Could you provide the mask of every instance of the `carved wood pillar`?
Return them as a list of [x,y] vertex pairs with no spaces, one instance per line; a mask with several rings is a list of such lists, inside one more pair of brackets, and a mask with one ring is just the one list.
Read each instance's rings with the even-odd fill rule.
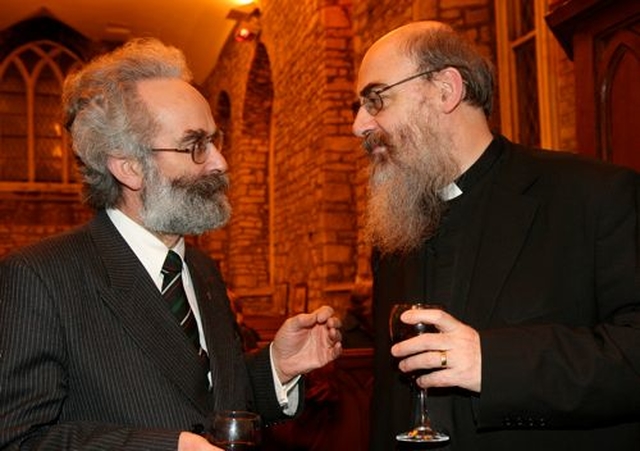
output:
[[614,163],[628,166],[640,171],[640,3],[636,0],[569,0],[556,7],[547,17],[547,22],[569,56],[575,63],[576,91],[576,131],[579,151]]

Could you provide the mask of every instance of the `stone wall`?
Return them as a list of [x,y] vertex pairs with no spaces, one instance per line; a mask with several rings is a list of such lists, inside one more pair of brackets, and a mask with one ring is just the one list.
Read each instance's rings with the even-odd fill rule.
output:
[[[261,32],[257,41],[239,42],[229,38],[210,77],[199,87],[211,104],[216,119],[225,133],[225,156],[229,161],[232,186],[229,195],[235,212],[229,225],[221,230],[189,238],[217,259],[229,285],[244,302],[245,314],[279,318],[287,314],[329,303],[343,312],[354,282],[370,282],[370,249],[361,236],[367,180],[367,159],[351,132],[355,83],[359,63],[369,45],[391,29],[416,19],[435,19],[451,23],[475,41],[489,58],[496,62],[493,0],[262,0],[260,14]],[[0,254],[84,222],[92,214],[74,198],[41,198],[6,192],[0,200]],[[575,116],[573,100],[573,65],[556,46],[554,54],[562,148],[575,150]],[[492,118],[494,129],[499,130],[500,114],[497,110]]]
[[[351,132],[354,77],[352,42],[351,1],[323,1],[272,0],[262,2],[260,42],[236,42],[231,37],[222,53],[215,71],[203,88],[212,100],[223,91],[230,93],[233,122],[230,162],[232,180],[231,197],[236,217],[246,213],[235,208],[245,193],[253,192],[268,208],[268,221],[258,221],[260,227],[234,234],[235,218],[229,227],[236,241],[269,243],[265,246],[245,247],[236,256],[229,254],[230,268],[227,279],[237,294],[246,298],[245,306],[250,311],[263,311],[261,293],[273,294],[273,310],[282,314],[314,307],[332,297],[338,306],[344,302],[355,273],[357,227],[355,207],[356,141]],[[269,124],[266,161],[261,160],[257,173],[267,186],[267,192],[250,189],[251,182],[234,152],[241,144],[257,134],[264,135],[263,124]],[[273,95],[268,106],[249,103],[242,87],[254,86],[256,74],[271,73]],[[268,258],[267,275],[253,268],[263,264],[263,258]],[[247,153],[263,148],[260,137],[258,145],[246,147]],[[259,58],[262,48],[267,53]],[[240,272],[248,277],[237,277]]]
[[[263,27],[258,41],[240,42],[229,39],[214,71],[203,87],[213,104],[220,92],[230,93],[233,128],[230,145],[233,152],[249,133],[252,137],[263,123],[271,123],[269,162],[264,163],[268,170],[258,169],[257,173],[267,173],[269,221],[252,231],[268,241],[269,273],[265,283],[263,269],[264,247],[243,248],[242,261],[229,254],[229,271],[226,277],[236,293],[245,298],[250,311],[264,309],[264,300],[254,292],[272,294],[273,311],[287,313],[329,302],[341,311],[346,305],[353,282],[370,280],[370,250],[361,236],[368,163],[351,131],[356,74],[359,62],[370,44],[390,30],[413,20],[426,18],[447,21],[468,34],[495,61],[492,2],[488,0],[441,1],[381,0],[263,0],[260,20]],[[242,108],[255,107],[246,103],[246,88],[252,85],[251,68],[255,66],[256,49],[264,48],[273,82],[273,99],[269,106],[250,116]],[[250,191],[243,167],[233,153],[229,155],[234,206]],[[249,231],[233,234],[236,222],[231,221],[232,240],[252,242]],[[245,212],[236,208],[235,213],[246,217]],[[236,277],[241,272],[248,277]]]
[[87,221],[93,215],[92,211],[82,205],[77,195],[46,196],[35,193],[0,193],[0,257],[16,249],[38,241],[45,237],[57,234]]

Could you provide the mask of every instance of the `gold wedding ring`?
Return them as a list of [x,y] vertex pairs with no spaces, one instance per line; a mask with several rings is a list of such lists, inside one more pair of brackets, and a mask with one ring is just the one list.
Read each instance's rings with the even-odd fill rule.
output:
[[441,350],[440,353],[440,363],[443,368],[447,366],[447,354],[445,350]]

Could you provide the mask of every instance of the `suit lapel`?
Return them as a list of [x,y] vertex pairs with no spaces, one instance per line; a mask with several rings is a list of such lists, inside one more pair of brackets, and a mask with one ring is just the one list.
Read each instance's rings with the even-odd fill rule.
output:
[[[490,192],[485,199],[483,225],[480,232],[479,243],[471,243],[469,250],[476,248],[477,253],[469,252],[471,256],[461,272],[465,280],[471,280],[461,298],[466,300],[465,317],[476,327],[486,326],[492,315],[497,299],[511,269],[525,241],[538,208],[538,199],[525,196],[525,191],[540,177],[533,164],[522,164],[520,158],[514,154],[511,147],[507,147],[507,159],[500,168]],[[467,296],[473,296],[472,300]]]
[[155,363],[161,373],[170,380],[189,397],[197,408],[206,413],[208,383],[198,363],[196,353],[178,324],[164,304],[161,294],[133,252],[122,238],[103,211],[92,225],[92,231],[98,250],[98,255],[102,258],[109,282],[100,288],[100,296],[116,317],[120,319],[124,328],[148,358]]
[[210,271],[211,262],[207,260],[201,261],[201,256],[187,246],[186,258],[191,274],[198,300],[199,309],[205,332],[205,337],[209,354],[214,397],[215,409],[246,408],[246,393],[243,383],[246,379],[246,375],[240,374],[238,365],[244,368],[242,347],[235,329],[235,319],[230,308],[230,302],[226,294],[226,288],[220,276],[212,267]]

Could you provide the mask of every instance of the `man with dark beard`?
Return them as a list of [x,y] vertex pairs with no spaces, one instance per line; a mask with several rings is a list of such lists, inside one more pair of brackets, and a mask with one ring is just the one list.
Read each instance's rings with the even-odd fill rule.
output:
[[0,262],[0,449],[219,450],[198,433],[206,431],[213,413],[220,410],[252,410],[260,413],[265,424],[292,416],[301,408],[299,375],[333,361],[341,351],[339,323],[330,306],[286,320],[269,346],[246,359],[222,278],[211,258],[185,244],[183,237],[223,226],[228,219],[226,162],[221,153],[221,139],[207,102],[192,85],[182,52],[151,39],[137,40],[95,60],[65,81],[63,103],[75,151],[81,163],[88,203],[99,211],[95,219],[85,226],[18,251]]
[[[353,127],[371,158],[370,198],[366,233],[374,246],[375,381],[372,404],[371,450],[412,449],[413,443],[396,441],[396,435],[411,428],[412,395],[407,374],[418,371],[417,385],[429,389],[427,403],[433,424],[451,437],[435,447],[453,450],[567,450],[636,449],[640,440],[640,282],[637,174],[629,170],[570,154],[525,148],[491,132],[486,119],[491,110],[493,75],[490,63],[446,24],[426,21],[408,24],[382,37],[367,51],[360,68],[357,87],[361,101]],[[388,318],[393,302],[440,304],[444,308],[411,309],[400,318],[408,324],[433,323],[440,333],[426,333],[391,345],[388,335]]]

